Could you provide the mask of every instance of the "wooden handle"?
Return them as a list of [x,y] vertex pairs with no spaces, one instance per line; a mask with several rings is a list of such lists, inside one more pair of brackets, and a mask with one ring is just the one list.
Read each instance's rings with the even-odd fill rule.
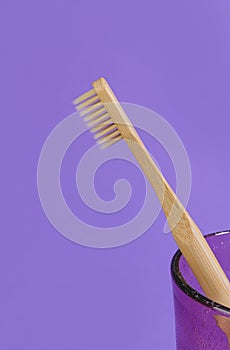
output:
[[126,114],[105,79],[101,78],[93,83],[94,90],[104,105],[107,111],[134,155],[150,182],[156,193],[160,201],[167,219],[174,238],[178,246],[188,263],[207,297],[225,306],[230,307],[230,284],[225,274],[215,256],[204,237],[197,226],[179,200],[157,167]]
[[[132,141],[126,140],[126,141],[141,167],[148,178],[158,197],[161,202],[164,211],[174,238],[183,255],[197,279],[204,292],[208,298],[216,302],[225,306],[230,307],[230,284],[224,272],[209,245],[197,226],[183,206],[171,188],[162,175],[143,144],[136,143]],[[215,318],[218,325],[226,335],[230,349],[230,318],[218,314]]]
[[175,240],[182,253],[200,284],[207,297],[225,306],[230,307],[230,286],[229,281],[226,276],[218,261],[201,232],[181,203],[161,173],[146,149],[144,145],[137,142],[126,140],[129,147],[149,180],[157,195],[161,203],[169,225]]
[[[230,284],[226,276],[219,263],[204,237],[197,226],[179,200],[157,167],[126,114],[105,79],[101,78],[93,83],[94,90],[104,105],[113,122],[114,122],[122,137],[126,142],[149,180],[159,199],[162,206],[174,238],[183,255],[193,272],[207,297],[216,302],[225,306],[230,307]],[[230,348],[230,319],[224,316],[216,315],[216,320],[217,324],[227,336]]]

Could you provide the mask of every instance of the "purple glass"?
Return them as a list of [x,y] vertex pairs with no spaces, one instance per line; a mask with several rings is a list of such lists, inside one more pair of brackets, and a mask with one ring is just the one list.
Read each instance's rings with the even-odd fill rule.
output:
[[[228,334],[230,334],[230,309],[207,298],[203,294],[202,290],[188,265],[180,251],[177,251],[172,260],[171,267],[174,301],[177,350],[213,349],[220,350],[230,349],[228,342],[228,338],[225,333],[217,324],[217,320],[223,320],[220,322],[225,322],[225,326],[228,330]],[[226,274],[230,279],[230,231],[225,231],[206,236],[207,241],[218,259]]]

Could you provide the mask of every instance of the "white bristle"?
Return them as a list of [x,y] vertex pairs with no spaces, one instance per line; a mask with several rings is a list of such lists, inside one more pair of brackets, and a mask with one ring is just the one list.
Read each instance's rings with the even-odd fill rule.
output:
[[99,102],[97,103],[96,103],[84,109],[79,112],[80,116],[84,116],[88,114],[89,113],[93,112],[93,111],[98,109],[104,105],[100,102]]
[[93,126],[97,124],[106,120],[106,118],[107,120],[109,116],[107,112],[105,113],[99,117],[87,123],[87,126],[91,128]]
[[114,138],[109,141],[105,142],[106,143],[100,144],[100,146],[103,150],[104,149],[114,144],[122,139],[122,136],[120,135]]
[[113,132],[108,134],[102,138],[101,138],[98,140],[97,140],[99,144],[101,144],[105,142],[107,142],[111,140],[120,135],[120,133],[118,129],[115,129]]
[[107,120],[103,122],[102,122],[98,125],[95,126],[91,128],[91,132],[94,133],[99,132],[97,131],[101,131],[106,127],[108,127],[112,125],[110,124],[114,125],[116,124],[112,123],[113,122],[109,119],[110,120]]
[[96,95],[95,90],[93,89],[83,94],[79,97],[74,100],[73,103],[75,105],[76,105],[89,98],[95,95]]
[[99,100],[98,96],[95,96],[89,99],[84,102],[81,103],[76,106],[77,110],[79,111],[86,107],[87,107],[96,102],[99,102]]
[[106,111],[107,110],[103,107],[97,110],[97,111],[86,116],[84,119],[85,122],[89,121],[99,116],[103,113],[103,115]]
[[122,137],[116,125],[111,118],[104,105],[96,94],[94,88],[74,100],[75,106],[79,113],[84,119],[91,131],[94,135],[94,137],[103,149],[108,147],[122,139]]
[[103,136],[104,135],[108,134],[109,132],[117,130],[116,126],[114,125],[116,124],[114,124],[110,125],[111,126],[105,128],[101,131],[95,134],[94,137],[96,139],[97,139]]

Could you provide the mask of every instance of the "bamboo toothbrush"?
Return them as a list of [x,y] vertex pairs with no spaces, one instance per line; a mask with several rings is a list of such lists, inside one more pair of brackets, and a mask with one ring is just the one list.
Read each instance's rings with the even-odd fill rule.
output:
[[149,180],[159,199],[167,219],[174,238],[178,246],[188,263],[207,297],[225,306],[230,307],[230,283],[206,240],[195,223],[181,203],[174,192],[157,167],[137,133],[125,112],[118,101],[110,87],[104,78],[100,78],[92,84],[93,88],[75,100],[74,103],[80,115],[86,117],[84,118],[99,144],[106,148],[122,139],[124,139],[140,165],[143,171]]

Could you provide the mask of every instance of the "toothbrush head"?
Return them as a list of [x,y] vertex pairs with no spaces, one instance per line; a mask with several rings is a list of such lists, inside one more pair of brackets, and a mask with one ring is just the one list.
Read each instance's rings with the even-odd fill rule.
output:
[[77,110],[82,117],[93,134],[96,141],[102,148],[106,148],[122,139],[135,141],[136,133],[129,119],[117,99],[109,85],[104,78],[100,78],[92,84],[93,88],[74,100],[73,102]]

